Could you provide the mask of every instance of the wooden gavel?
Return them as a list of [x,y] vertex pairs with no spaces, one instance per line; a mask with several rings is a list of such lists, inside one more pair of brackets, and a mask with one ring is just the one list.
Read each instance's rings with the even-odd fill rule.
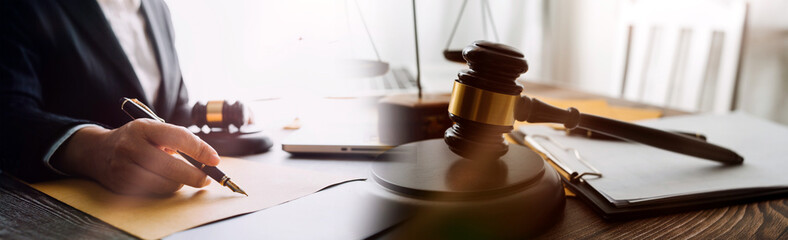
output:
[[511,132],[515,120],[533,123],[561,123],[568,129],[580,128],[595,131],[629,141],[636,142],[670,151],[729,164],[742,164],[743,158],[731,150],[687,136],[589,114],[581,113],[575,108],[561,109],[545,103],[537,99],[521,95],[523,87],[514,81],[529,69],[523,54],[516,49],[505,45],[484,41],[476,41],[463,50],[463,56],[468,63],[469,69],[462,70],[455,81],[449,105],[449,115],[455,124],[445,132],[444,139],[452,151],[461,156],[472,159],[497,159],[509,150],[501,134]]
[[251,115],[245,105],[239,101],[237,101],[231,104],[227,101],[223,100],[219,100],[215,101],[209,101],[206,103],[198,102],[193,106],[191,114],[192,123],[199,127],[206,126],[213,128],[227,128],[231,124],[238,128],[245,124],[250,119]]

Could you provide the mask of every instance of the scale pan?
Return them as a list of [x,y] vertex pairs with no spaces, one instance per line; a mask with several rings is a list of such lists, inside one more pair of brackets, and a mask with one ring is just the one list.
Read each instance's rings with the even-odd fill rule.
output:
[[339,70],[341,76],[357,78],[361,78],[381,76],[382,75],[389,71],[389,63],[381,61],[370,60],[356,59],[346,59],[340,61],[337,65],[340,71]]

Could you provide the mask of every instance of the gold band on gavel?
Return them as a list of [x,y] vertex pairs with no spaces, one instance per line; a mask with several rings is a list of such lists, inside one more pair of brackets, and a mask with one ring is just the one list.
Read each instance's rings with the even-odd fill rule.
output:
[[223,100],[219,100],[217,101],[208,101],[206,105],[206,122],[209,123],[220,123],[223,121],[223,117],[222,113],[224,102]]
[[512,126],[514,122],[514,107],[519,96],[499,93],[485,90],[474,87],[455,81],[449,105],[449,112],[464,119],[493,125],[506,126]]

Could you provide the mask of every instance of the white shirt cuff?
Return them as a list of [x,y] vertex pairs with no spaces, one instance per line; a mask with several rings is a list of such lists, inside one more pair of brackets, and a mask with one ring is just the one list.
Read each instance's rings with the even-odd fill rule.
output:
[[63,135],[52,145],[47,153],[44,157],[43,161],[45,165],[53,171],[59,174],[65,176],[69,175],[61,171],[55,168],[50,164],[50,160],[53,154],[58,150],[61,145],[77,131],[85,127],[94,126],[101,127],[95,124],[81,124],[71,128]]

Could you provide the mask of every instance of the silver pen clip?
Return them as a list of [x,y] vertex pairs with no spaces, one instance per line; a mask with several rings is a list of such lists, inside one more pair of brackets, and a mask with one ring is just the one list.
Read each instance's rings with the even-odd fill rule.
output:
[[133,119],[137,118],[130,113],[125,108],[126,104],[133,104],[138,106],[140,110],[144,112],[146,114],[151,118],[158,121],[162,122],[166,122],[164,120],[158,116],[147,106],[135,98],[124,98],[123,102],[121,104],[121,110],[122,110]]

